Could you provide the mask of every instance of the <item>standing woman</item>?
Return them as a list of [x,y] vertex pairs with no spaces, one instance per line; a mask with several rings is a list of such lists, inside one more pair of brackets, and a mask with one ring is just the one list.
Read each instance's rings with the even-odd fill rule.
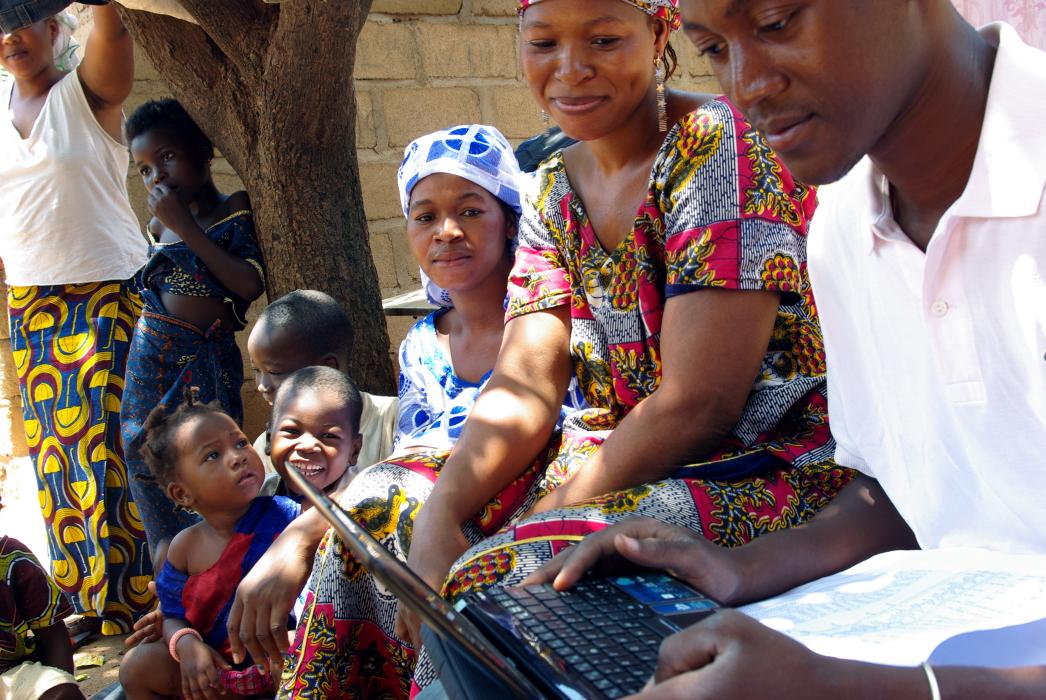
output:
[[17,28],[6,26],[0,40],[0,64],[12,77],[0,89],[0,239],[0,254],[6,267],[13,350],[20,383],[28,445],[36,468],[42,510],[47,526],[53,577],[85,619],[87,628],[109,634],[124,633],[152,602],[146,585],[150,577],[143,528],[129,490],[118,422],[127,350],[140,304],[128,281],[146,261],[147,246],[128,201],[126,187],[128,152],[121,139],[122,105],[133,85],[133,44],[113,5],[93,7],[93,25],[82,64],[65,72],[55,62],[55,46],[62,30],[54,16]]

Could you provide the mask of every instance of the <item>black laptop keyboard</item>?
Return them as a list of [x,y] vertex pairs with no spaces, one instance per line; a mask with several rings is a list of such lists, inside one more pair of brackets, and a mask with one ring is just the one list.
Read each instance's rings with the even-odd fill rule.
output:
[[652,617],[649,610],[612,585],[602,580],[585,580],[566,592],[557,592],[550,585],[530,586],[523,588],[490,588],[486,592],[515,618],[523,628],[554,654],[569,673],[584,677],[607,697],[616,698],[638,692],[653,674],[660,643],[670,632]]

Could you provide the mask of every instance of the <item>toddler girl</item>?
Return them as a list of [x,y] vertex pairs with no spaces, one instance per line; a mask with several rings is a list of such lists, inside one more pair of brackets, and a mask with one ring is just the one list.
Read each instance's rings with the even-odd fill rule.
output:
[[226,621],[237,585],[277,536],[300,513],[300,507],[289,498],[258,496],[265,474],[259,457],[235,421],[214,404],[200,404],[194,395],[170,414],[161,406],[154,410],[146,421],[141,452],[157,484],[178,508],[193,510],[202,520],[173,537],[156,583],[163,616],[164,640],[138,645],[124,657],[119,678],[129,699],[180,696],[190,698],[225,696],[247,697],[272,691],[273,686],[268,672],[246,663],[235,669],[230,665]]

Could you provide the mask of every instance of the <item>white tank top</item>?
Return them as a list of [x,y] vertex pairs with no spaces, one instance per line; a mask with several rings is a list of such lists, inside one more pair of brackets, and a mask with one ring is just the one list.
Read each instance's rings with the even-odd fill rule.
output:
[[103,130],[91,110],[77,74],[73,70],[52,87],[28,138],[23,140],[15,128],[10,105],[14,80],[5,81],[0,90],[0,250],[9,286],[45,286],[129,279],[147,260],[147,246],[136,217],[129,205],[126,182],[129,161],[127,149]]

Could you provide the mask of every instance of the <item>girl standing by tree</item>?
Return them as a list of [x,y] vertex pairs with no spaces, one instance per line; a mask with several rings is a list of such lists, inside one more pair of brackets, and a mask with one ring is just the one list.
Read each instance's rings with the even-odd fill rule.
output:
[[128,120],[126,130],[135,166],[149,192],[148,205],[153,217],[147,229],[155,240],[150,260],[140,274],[144,307],[131,343],[121,421],[135,499],[154,553],[178,532],[200,520],[195,514],[176,509],[160,488],[147,480],[148,470],[138,451],[143,422],[156,405],[175,410],[188,386],[199,387],[202,402],[216,401],[238,423],[242,422],[243,364],[234,333],[244,328],[247,308],[263,291],[263,272],[247,194],[241,191],[225,196],[214,185],[209,164],[214,155],[213,145],[176,100],[166,99],[144,104]]

